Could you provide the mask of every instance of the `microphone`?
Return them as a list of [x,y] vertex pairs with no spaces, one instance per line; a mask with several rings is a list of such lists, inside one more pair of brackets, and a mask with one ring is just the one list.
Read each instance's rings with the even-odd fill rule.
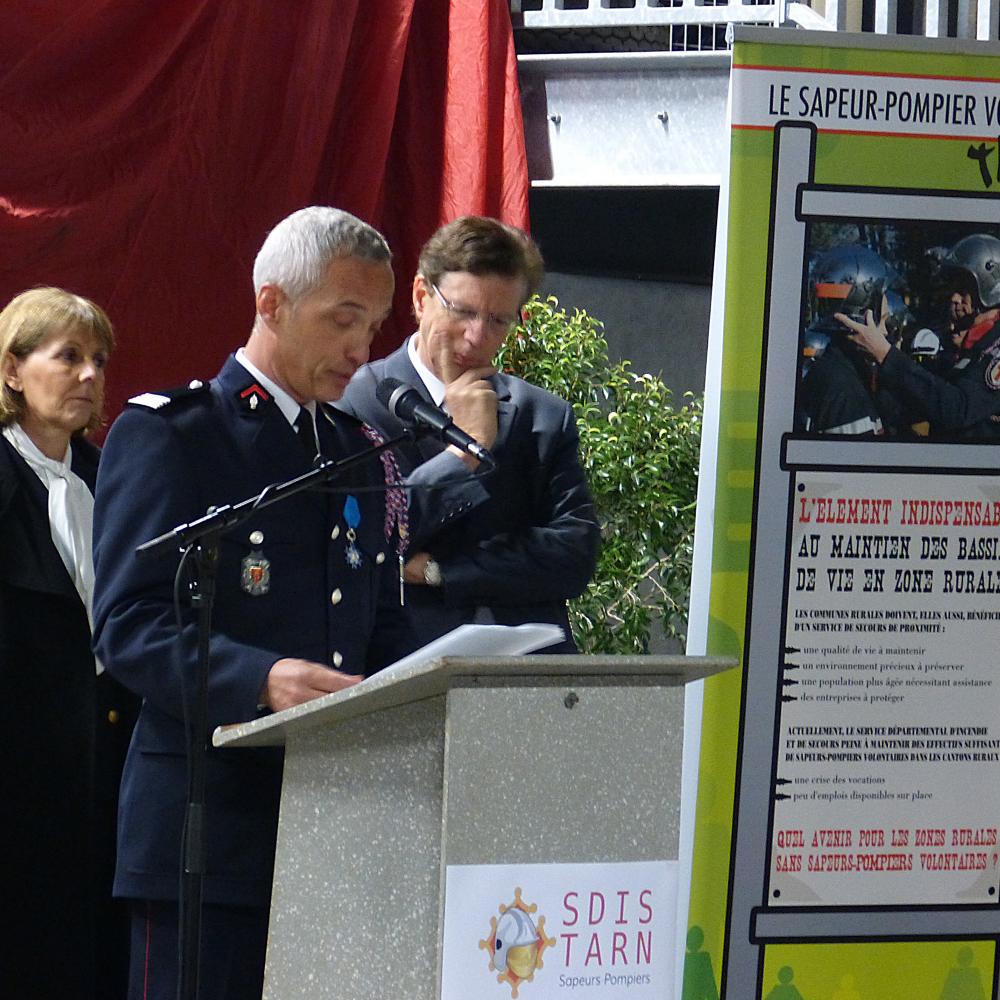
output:
[[418,424],[431,431],[443,441],[472,456],[490,468],[496,468],[496,460],[488,450],[467,433],[456,426],[449,415],[437,406],[427,402],[414,387],[388,376],[376,386],[376,397],[399,421]]

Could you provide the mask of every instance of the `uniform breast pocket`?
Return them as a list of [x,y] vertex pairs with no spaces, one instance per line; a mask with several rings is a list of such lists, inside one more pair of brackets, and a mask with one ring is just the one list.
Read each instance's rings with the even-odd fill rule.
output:
[[276,536],[275,532],[264,532],[258,529],[243,532],[237,537],[224,539],[220,549],[220,557],[218,577],[220,587],[230,592],[237,592],[252,598],[260,598],[270,595],[273,589],[282,582],[281,568],[294,563],[296,543],[292,539]]
[[[242,639],[269,647],[277,633],[286,637],[318,619],[325,586],[325,528],[322,518],[305,516],[290,508],[287,517],[276,516],[251,520],[223,539],[220,549],[216,598],[217,623],[222,630],[236,629]],[[283,515],[282,505],[276,505],[268,510]]]

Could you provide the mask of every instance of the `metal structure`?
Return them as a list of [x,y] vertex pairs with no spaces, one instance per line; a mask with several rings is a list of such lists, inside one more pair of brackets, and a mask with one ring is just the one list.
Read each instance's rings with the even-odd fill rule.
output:
[[759,3],[752,0],[509,0],[517,48],[530,176],[534,187],[713,187],[719,184],[725,149],[725,113],[729,76],[728,31],[732,25],[743,24],[814,30],[864,32],[991,40],[1000,38],[1000,0],[814,0],[814,5],[792,0]]
[[955,37],[964,39],[997,40],[1000,23],[1000,0],[818,0],[811,4],[790,0],[780,0],[776,3],[745,0],[577,0],[509,0],[515,27],[533,31],[547,29],[594,30],[698,26],[737,23],[799,26],[810,29],[868,31],[883,34],[915,34],[930,37]]

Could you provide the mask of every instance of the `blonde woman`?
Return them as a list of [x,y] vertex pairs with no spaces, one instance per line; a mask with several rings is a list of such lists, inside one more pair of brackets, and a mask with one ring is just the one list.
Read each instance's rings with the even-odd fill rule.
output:
[[0,722],[5,758],[1,773],[5,848],[2,884],[10,918],[0,959],[0,978],[5,996],[114,997],[122,973],[108,970],[98,949],[111,948],[113,961],[125,969],[125,931],[111,929],[110,870],[114,803],[97,786],[109,763],[120,772],[120,742],[126,739],[128,708],[115,710],[103,702],[127,698],[122,690],[100,671],[91,651],[90,609],[93,580],[91,536],[98,449],[83,436],[101,425],[106,366],[115,341],[106,313],[88,299],[48,286],[19,294],[0,313],[0,681]]

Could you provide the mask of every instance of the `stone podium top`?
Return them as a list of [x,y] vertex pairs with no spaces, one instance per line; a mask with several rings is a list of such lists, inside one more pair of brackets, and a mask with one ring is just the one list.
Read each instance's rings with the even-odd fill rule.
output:
[[446,693],[451,686],[549,686],[609,684],[627,686],[679,686],[737,666],[733,658],[671,655],[629,656],[593,655],[535,655],[526,656],[468,657],[439,657],[409,665],[391,666],[355,686],[246,723],[220,726],[212,736],[215,747],[284,745],[287,734],[300,732]]

